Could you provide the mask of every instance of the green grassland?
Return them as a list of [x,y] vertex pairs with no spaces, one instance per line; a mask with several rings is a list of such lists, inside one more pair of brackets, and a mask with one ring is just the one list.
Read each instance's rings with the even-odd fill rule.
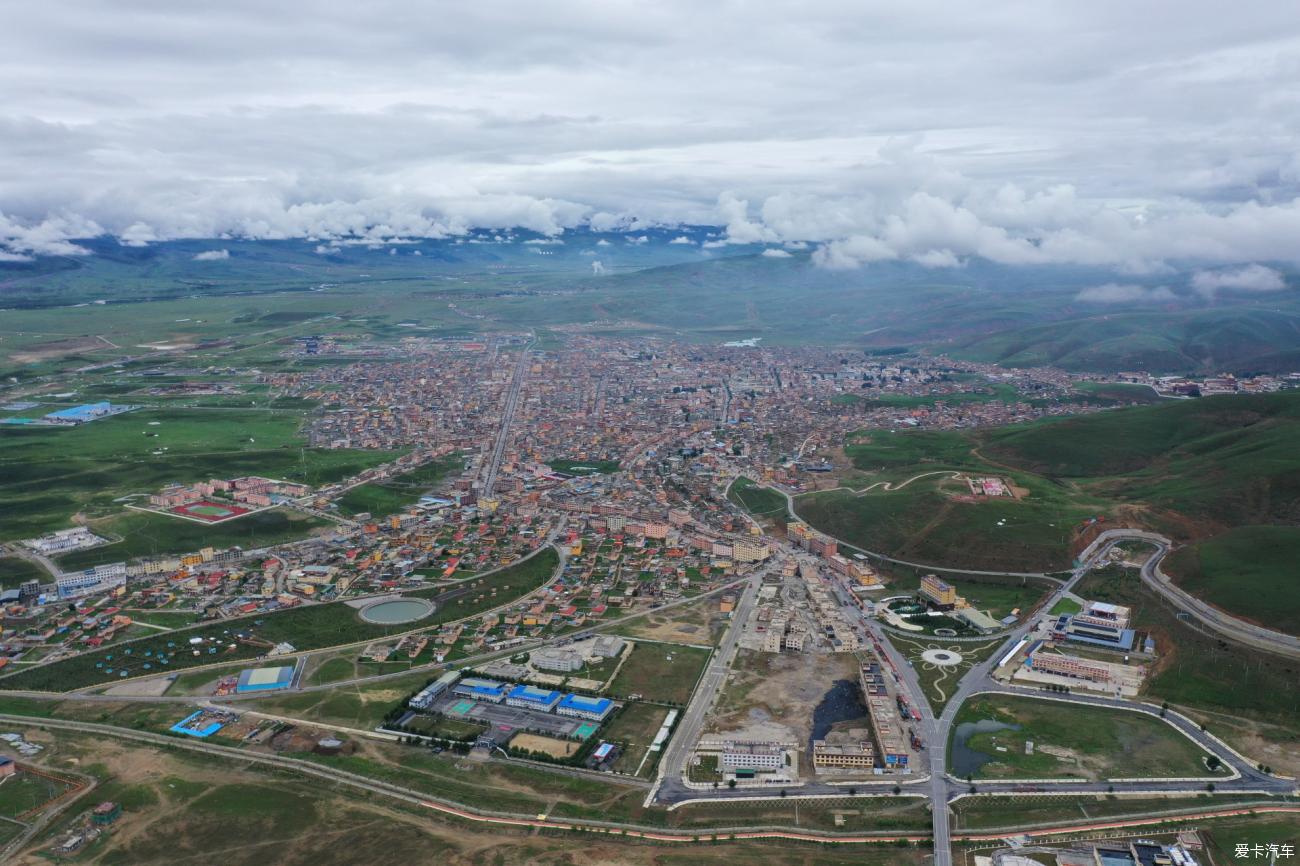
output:
[[14,818],[23,813],[40,806],[60,795],[68,786],[47,779],[21,772],[0,782],[0,816]]
[[786,508],[786,498],[778,492],[760,485],[748,477],[740,476],[728,487],[727,498],[752,514],[763,515],[784,512]]
[[951,567],[1014,572],[1045,572],[1067,567],[1072,559],[1071,540],[1077,529],[1098,512],[1046,484],[1035,483],[1030,496],[1020,500],[1002,498],[973,502],[954,498],[949,491],[962,495],[967,485],[961,481],[925,479],[893,492],[873,491],[860,496],[840,489],[797,498],[797,514],[816,528],[860,548],[910,561]]
[[686,704],[711,654],[711,650],[688,646],[654,643],[638,643],[606,690],[609,696],[623,698],[637,693],[647,700],[680,705]]
[[1300,550],[1300,526],[1245,526],[1235,528],[1202,542],[1179,549],[1162,564],[1162,570],[1173,577],[1180,587],[1208,602],[1273,629],[1300,635],[1300,568],[1297,564],[1297,554]]
[[1117,371],[1134,369],[1214,372],[1216,364],[1225,368],[1285,371],[1295,367],[1300,318],[1293,310],[1267,309],[1250,303],[1229,308],[1185,309],[1172,312],[1149,310],[1108,310],[1104,316],[1075,313],[1058,322],[1032,323],[961,339],[948,351],[956,357],[1014,366],[1051,365],[1073,370]]
[[[237,633],[243,631],[272,644],[287,642],[299,650],[312,650],[379,638],[464,618],[507,603],[540,587],[551,577],[559,558],[551,547],[529,558],[476,580],[465,581],[445,590],[428,589],[414,594],[428,597],[437,605],[434,613],[415,623],[383,625],[363,622],[355,609],[341,602],[302,606],[258,616],[161,633],[47,665],[30,668],[0,680],[0,689],[29,689],[45,691],[62,691],[111,682],[124,670],[131,676],[174,671],[198,665],[253,658],[266,652],[264,647],[237,641]],[[187,640],[202,636],[210,641],[197,656],[187,648]],[[168,659],[166,667],[155,661],[162,656]]]
[[78,570],[98,564],[139,557],[190,552],[210,545],[218,550],[237,545],[245,549],[253,549],[305,537],[315,530],[331,526],[328,521],[284,509],[271,509],[217,524],[206,524],[158,514],[133,511],[89,521],[88,526],[110,538],[122,539],[112,543],[67,554],[58,558],[59,565],[66,570]]
[[416,672],[411,674],[371,683],[363,683],[323,690],[290,694],[272,695],[247,702],[249,709],[278,716],[362,730],[371,730],[382,723],[386,715],[402,700],[425,685],[436,676],[436,672]]
[[[844,489],[806,495],[797,500],[800,515],[818,528],[864,549],[934,565],[1029,572],[1067,567],[1077,546],[1074,539],[1092,517],[1106,516],[1196,541],[1236,526],[1300,523],[1300,410],[1300,391],[1273,394],[1229,396],[1161,403],[991,430],[859,434],[850,438],[844,450],[869,483],[884,479],[898,484],[923,473],[936,472],[890,492],[881,487],[857,497]],[[1028,492],[1023,498],[964,501],[965,484],[941,474],[947,470],[1001,475]],[[1273,561],[1278,561],[1300,536],[1275,533]],[[1237,594],[1235,580],[1216,578],[1225,586],[1220,603]],[[1213,560],[1211,571],[1223,575],[1223,557]]]
[[[1254,846],[1261,845],[1267,850],[1269,845],[1290,846],[1292,852],[1300,846],[1300,828],[1293,815],[1277,815],[1261,814],[1255,817],[1238,817],[1212,822],[1202,829],[1208,836],[1208,849],[1216,859],[1216,863],[1231,864],[1241,864],[1249,862],[1261,862],[1263,858],[1254,856]],[[1247,844],[1251,853],[1239,858],[1236,853],[1238,844]]]
[[[1051,363],[1069,369],[1217,372],[1222,369],[1288,371],[1296,368],[1300,313],[1290,292],[1263,298],[1225,296],[1209,307],[1193,296],[1172,304],[1099,310],[1074,301],[1080,288],[1113,279],[1113,272],[1090,268],[1003,266],[973,261],[953,275],[903,262],[881,262],[853,271],[828,271],[813,265],[807,252],[782,259],[763,258],[753,246],[700,256],[698,247],[666,244],[664,235],[647,244],[626,244],[618,237],[598,251],[610,274],[593,278],[586,254],[596,252],[597,233],[577,231],[542,258],[518,243],[463,245],[427,239],[389,256],[387,250],[339,249],[321,257],[305,241],[222,241],[232,252],[228,260],[195,264],[196,241],[159,244],[126,253],[93,241],[94,256],[0,264],[0,299],[13,318],[0,333],[0,355],[30,342],[74,335],[104,336],[120,349],[92,346],[66,359],[65,368],[127,354],[141,343],[185,337],[249,348],[276,336],[339,328],[335,315],[367,333],[459,335],[485,329],[622,321],[593,328],[592,333],[663,334],[711,343],[740,336],[762,337],[765,345],[826,344],[885,352],[930,346],[960,357],[1025,366]],[[60,363],[5,367],[0,360],[0,376],[42,374]],[[51,308],[86,301],[111,301],[101,306]],[[467,317],[447,308],[450,297]]]
[[397,456],[394,452],[345,450],[304,449],[300,432],[306,410],[263,410],[204,408],[137,410],[68,429],[0,427],[0,541],[21,538],[68,526],[74,513],[96,518],[122,512],[122,505],[112,500],[131,494],[147,496],[169,482],[196,482],[211,478],[258,474],[316,485],[337,480]]
[[652,777],[659,756],[651,753],[647,759],[650,746],[669,712],[666,708],[652,704],[634,702],[626,705],[600,733],[602,740],[620,745],[621,752],[614,765],[614,770],[619,773],[636,774],[639,768],[643,777]]
[[[1210,775],[1202,761],[1204,751],[1164,721],[1132,712],[1002,695],[980,695],[959,708],[956,724],[988,719],[1019,725],[1021,729],[976,733],[968,739],[966,747],[994,758],[980,769],[980,778],[1045,778],[1072,777],[1099,780],[1117,778],[1193,777]],[[1033,754],[1026,754],[1026,742],[1034,743]],[[1066,751],[1059,755],[1049,754],[1044,748]]]
[[350,515],[366,512],[377,518],[395,513],[416,502],[442,480],[447,474],[460,465],[461,458],[454,455],[433,461],[409,472],[401,474],[380,482],[372,482],[352,488],[336,501],[341,512]]
[[13,588],[27,580],[36,579],[46,583],[52,578],[45,570],[35,563],[16,556],[0,557],[0,588]]

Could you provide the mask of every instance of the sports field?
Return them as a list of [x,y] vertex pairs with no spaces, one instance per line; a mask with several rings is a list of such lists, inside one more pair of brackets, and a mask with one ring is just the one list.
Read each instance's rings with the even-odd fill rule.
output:
[[211,523],[217,523],[232,519],[249,513],[250,510],[239,506],[220,504],[205,500],[172,507],[169,512],[182,516],[201,520]]

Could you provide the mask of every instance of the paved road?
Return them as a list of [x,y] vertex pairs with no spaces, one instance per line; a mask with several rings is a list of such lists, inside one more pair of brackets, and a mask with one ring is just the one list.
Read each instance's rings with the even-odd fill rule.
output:
[[531,349],[536,340],[531,340],[522,349],[508,389],[500,426],[491,459],[488,464],[483,486],[483,497],[488,499],[492,496],[501,461],[509,440],[509,433],[527,368]]
[[1107,533],[1117,539],[1134,539],[1149,542],[1157,548],[1157,552],[1141,568],[1141,577],[1145,584],[1203,625],[1237,642],[1295,660],[1300,660],[1300,638],[1265,628],[1235,617],[1204,602],[1176,586],[1160,567],[1171,546],[1170,540],[1154,533],[1135,530],[1118,530]]
[[770,563],[751,574],[733,612],[731,622],[718,650],[713,654],[682,717],[659,765],[657,783],[649,799],[655,798],[661,789],[679,796],[688,789],[681,782],[687,761],[701,734],[706,717],[716,700],[735,657],[739,639],[756,604],[763,575],[776,565]]

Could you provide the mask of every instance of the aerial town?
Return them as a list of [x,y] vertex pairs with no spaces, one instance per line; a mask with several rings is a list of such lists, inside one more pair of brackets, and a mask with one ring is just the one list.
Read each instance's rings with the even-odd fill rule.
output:
[[[971,792],[1012,796],[1067,783],[1094,794],[1142,784],[1064,768],[1037,782],[970,746],[986,731],[1031,724],[1003,722],[1028,694],[1157,716],[1178,749],[1202,755],[1164,790],[1285,795],[1294,784],[1232,750],[1188,719],[1143,697],[1151,675],[1165,666],[1167,631],[1137,620],[1132,608],[1079,590],[1095,574],[1146,572],[1169,550],[1166,538],[1090,517],[1071,528],[1073,553],[1065,568],[1033,575],[917,566],[832,535],[836,524],[796,514],[796,503],[854,485],[860,497],[930,479],[941,497],[967,506],[1012,509],[1041,495],[1017,469],[968,471],[939,462],[878,481],[851,448],[884,437],[967,435],[1050,419],[1081,418],[1156,399],[1194,400],[1213,390],[1252,393],[1288,390],[1294,377],[1185,383],[1128,374],[1105,378],[1045,368],[1011,369],[934,357],[873,358],[825,349],[733,347],[572,335],[544,350],[528,332],[467,340],[408,338],[386,346],[325,333],[286,341],[284,360],[330,357],[333,363],[280,372],[235,368],[229,379],[265,388],[269,398],[311,404],[301,434],[320,453],[370,452],[383,457],[354,474],[314,484],[257,474],[181,477],[119,497],[120,508],[176,526],[233,528],[267,514],[293,514],[316,528],[280,543],[216,545],[114,558],[121,541],[92,521],[13,542],[9,554],[49,571],[3,591],[0,684],[30,695],[64,691],[133,708],[161,707],[162,732],[189,742],[232,744],[255,755],[345,757],[395,742],[450,762],[466,757],[641,786],[655,808],[826,797],[914,797],[954,805]],[[399,677],[372,725],[361,728],[265,703]],[[1199,836],[1184,832],[1177,841],[1059,852],[1059,862],[1198,863]],[[47,850],[68,857],[115,827],[122,807],[107,801],[70,825]],[[1061,763],[1078,751],[1039,740],[1006,745],[994,735],[990,749]],[[978,844],[932,807],[934,844]],[[120,413],[96,404],[57,423],[86,423]],[[77,792],[86,782],[59,775],[50,785]],[[70,557],[93,557],[85,568],[64,569]],[[1117,387],[1123,399],[1096,399],[1097,391]],[[1005,767],[1005,774],[979,778],[981,767]],[[399,500],[355,496],[395,490]]]

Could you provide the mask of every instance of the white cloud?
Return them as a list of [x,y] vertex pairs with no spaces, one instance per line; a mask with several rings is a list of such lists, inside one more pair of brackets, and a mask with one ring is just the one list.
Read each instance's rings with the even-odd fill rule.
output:
[[[387,0],[360,7],[310,0],[272,9],[243,0],[219,4],[131,4],[111,10],[93,0],[66,0],[58,4],[24,4],[0,32],[1,80],[24,83],[7,89],[0,112],[0,247],[11,255],[80,255],[76,239],[107,233],[133,246],[181,237],[360,239],[387,245],[403,238],[464,238],[471,232],[527,229],[552,239],[585,222],[598,232],[640,233],[654,227],[720,224],[730,244],[811,244],[823,266],[850,267],[886,258],[943,265],[979,257],[1002,263],[1078,263],[1149,273],[1170,262],[1204,269],[1300,260],[1300,103],[1293,99],[1300,21],[1286,3],[1245,4],[1229,15],[1209,0],[1154,5],[989,3],[965,9],[929,0],[902,5],[808,4],[779,0],[743,7],[670,0],[638,9],[590,0],[559,0],[559,7],[510,2],[418,9]],[[871,112],[843,110],[860,102],[870,92]]]
[[226,249],[219,249],[200,252],[192,258],[196,261],[215,261],[230,259],[230,252]]
[[770,249],[766,249],[760,254],[764,257],[773,258],[791,258],[792,254],[783,249],[775,248],[771,248]]
[[1126,284],[1108,283],[1083,289],[1076,296],[1076,300],[1081,302],[1103,304],[1144,303],[1175,300],[1176,296],[1165,286],[1149,287],[1136,284]]
[[1242,267],[1211,271],[1205,270],[1194,273],[1191,279],[1192,288],[1206,298],[1213,298],[1221,289],[1263,293],[1279,291],[1286,287],[1286,282],[1281,273],[1274,269],[1257,264],[1252,264]]
[[912,260],[925,267],[932,268],[954,268],[961,267],[964,263],[949,249],[934,249],[911,256]]
[[605,274],[606,270],[604,265],[600,260],[596,260],[591,263],[593,275],[598,276]]
[[884,242],[869,236],[859,235],[832,242],[819,247],[813,252],[812,259],[814,264],[832,270],[852,269],[871,262],[896,259],[898,254]]
[[695,243],[692,239],[684,235],[675,237],[669,241],[670,244],[679,245],[690,245]]
[[607,240],[602,238],[602,239],[598,240],[596,246],[610,246],[611,242]]

